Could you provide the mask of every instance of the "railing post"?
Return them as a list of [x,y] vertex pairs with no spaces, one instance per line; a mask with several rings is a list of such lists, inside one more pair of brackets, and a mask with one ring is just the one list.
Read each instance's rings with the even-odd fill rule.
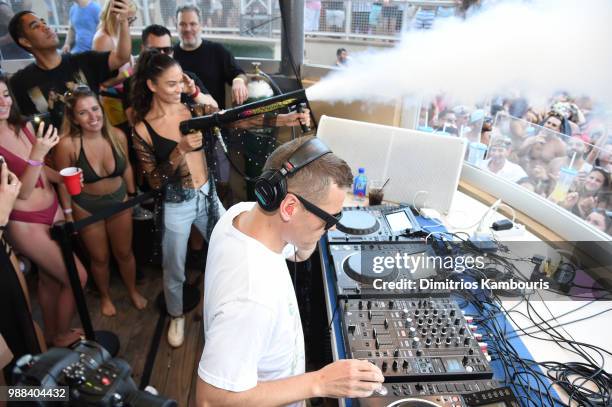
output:
[[58,242],[66,268],[74,297],[78,314],[85,333],[86,339],[94,341],[103,346],[113,356],[117,355],[119,348],[119,341],[117,337],[114,333],[107,331],[94,331],[78,272],[74,258],[71,236],[75,225],[71,222],[57,222],[51,229],[51,237]]

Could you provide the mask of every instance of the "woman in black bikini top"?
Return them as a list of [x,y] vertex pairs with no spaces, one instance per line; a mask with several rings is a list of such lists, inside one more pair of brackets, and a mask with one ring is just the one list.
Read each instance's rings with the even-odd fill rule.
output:
[[[87,86],[79,86],[72,91],[66,92],[64,121],[62,127],[62,139],[56,148],[55,162],[58,169],[74,166],[82,169],[84,181],[83,191],[78,195],[72,197],[72,208],[75,220],[86,218],[104,209],[124,202],[128,195],[135,195],[135,184],[132,169],[127,158],[127,140],[122,131],[109,125],[95,94]],[[143,309],[148,301],[137,291],[135,282],[136,266],[132,248],[132,210],[128,209],[83,228],[80,233],[91,258],[90,269],[100,293],[102,315],[112,316],[117,313],[109,294],[109,264],[111,251],[115,258],[131,299],[136,308]]]

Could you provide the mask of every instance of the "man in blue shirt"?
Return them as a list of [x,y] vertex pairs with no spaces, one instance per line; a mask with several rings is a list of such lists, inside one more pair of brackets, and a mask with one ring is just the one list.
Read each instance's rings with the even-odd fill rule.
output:
[[64,45],[62,49],[62,53],[77,53],[91,50],[93,37],[96,31],[98,25],[101,8],[99,4],[92,0],[75,0],[69,11],[69,28]]

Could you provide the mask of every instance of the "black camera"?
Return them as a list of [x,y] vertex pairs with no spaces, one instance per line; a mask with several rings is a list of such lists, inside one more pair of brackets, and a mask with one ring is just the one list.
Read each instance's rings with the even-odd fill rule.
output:
[[[73,349],[61,348],[53,348],[37,356],[25,355],[18,360],[13,371],[13,378],[15,386],[35,386],[48,387],[69,386],[69,406],[106,406],[139,407],[149,406],[158,407],[177,407],[176,401],[139,390],[131,377],[131,369],[127,362],[121,359],[111,357],[107,351],[95,342],[82,340]],[[54,404],[49,402],[42,401],[30,403],[34,406],[49,406]]]
[[43,136],[46,133],[49,127],[53,123],[53,119],[51,113],[47,112],[48,113],[44,113],[32,116],[29,121],[31,122],[34,129],[36,136],[38,133],[40,125],[44,122]]

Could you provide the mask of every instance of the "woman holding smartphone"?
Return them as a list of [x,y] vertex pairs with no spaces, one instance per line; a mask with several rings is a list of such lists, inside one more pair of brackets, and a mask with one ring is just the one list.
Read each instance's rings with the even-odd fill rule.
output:
[[[0,152],[10,169],[19,179],[22,185],[6,229],[8,239],[14,249],[34,262],[40,270],[37,293],[42,312],[46,342],[54,346],[67,346],[79,339],[82,334],[81,330],[70,330],[70,324],[75,312],[75,303],[64,262],[59,245],[51,238],[50,228],[54,223],[65,220],[64,215],[71,220],[71,209],[65,208],[63,214],[54,187],[50,184],[54,183],[67,195],[60,174],[45,165],[45,159],[50,150],[59,142],[57,131],[53,126],[46,127],[42,122],[36,131],[30,123],[25,123],[19,114],[8,87],[6,77],[0,75]],[[80,261],[75,257],[77,267],[82,286],[86,280],[86,273]]]

